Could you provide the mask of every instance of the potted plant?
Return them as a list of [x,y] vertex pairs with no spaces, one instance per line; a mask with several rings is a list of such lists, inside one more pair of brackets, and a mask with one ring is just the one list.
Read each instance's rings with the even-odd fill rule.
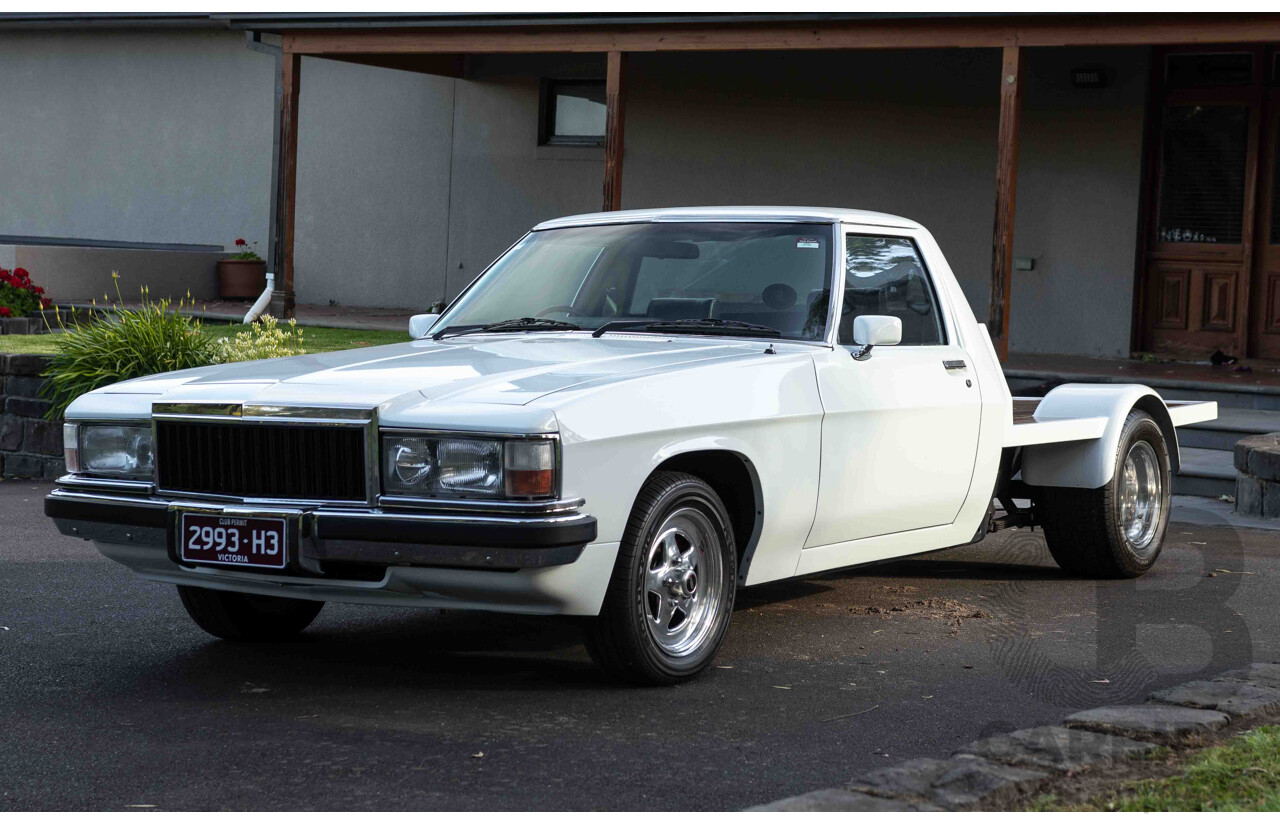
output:
[[220,298],[227,300],[245,300],[257,298],[266,287],[266,264],[257,253],[253,245],[242,239],[236,239],[237,252],[232,257],[218,261],[217,270]]

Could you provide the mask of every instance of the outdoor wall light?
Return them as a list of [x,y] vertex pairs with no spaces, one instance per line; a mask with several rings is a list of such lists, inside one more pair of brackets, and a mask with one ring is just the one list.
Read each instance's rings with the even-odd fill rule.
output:
[[1105,88],[1109,85],[1111,72],[1107,67],[1096,65],[1075,67],[1071,71],[1071,83],[1076,88]]

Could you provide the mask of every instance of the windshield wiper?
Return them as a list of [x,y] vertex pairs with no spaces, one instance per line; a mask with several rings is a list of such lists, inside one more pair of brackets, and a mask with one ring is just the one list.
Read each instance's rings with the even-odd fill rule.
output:
[[557,330],[573,331],[582,329],[577,325],[569,322],[548,318],[525,317],[486,324],[477,324],[449,326],[432,335],[432,339],[437,341],[447,337],[483,332],[503,332]]
[[637,329],[649,332],[666,332],[708,335],[741,335],[746,334],[752,337],[781,337],[781,331],[768,326],[742,321],[707,318],[703,319],[614,321],[608,322],[593,331],[591,336],[597,338],[610,331]]

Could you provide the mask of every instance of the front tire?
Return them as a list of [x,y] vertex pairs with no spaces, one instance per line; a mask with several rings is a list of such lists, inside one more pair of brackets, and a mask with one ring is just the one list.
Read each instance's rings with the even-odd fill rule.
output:
[[700,478],[684,473],[656,472],[641,490],[627,526],[601,612],[586,629],[587,648],[595,662],[614,676],[633,683],[653,685],[674,684],[696,676],[710,664],[727,631],[736,595],[737,559],[732,528],[726,508],[714,490]]
[[324,602],[221,591],[180,585],[177,589],[183,605],[196,624],[210,634],[229,641],[246,642],[264,642],[281,641],[295,636],[311,624],[323,607]]
[[1136,409],[1129,414],[1121,431],[1113,476],[1109,483],[1100,489],[1037,488],[1035,506],[1051,555],[1061,568],[1073,574],[1100,579],[1136,578],[1146,573],[1159,557],[1167,528],[1171,502],[1171,465],[1168,446],[1158,425],[1148,414]]

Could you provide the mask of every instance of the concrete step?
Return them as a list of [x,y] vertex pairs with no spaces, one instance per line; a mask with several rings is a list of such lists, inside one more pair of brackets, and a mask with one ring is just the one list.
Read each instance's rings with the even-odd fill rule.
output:
[[1216,498],[1221,495],[1235,495],[1236,471],[1233,464],[1233,453],[1229,450],[1208,449],[1183,446],[1181,450],[1181,468],[1174,480],[1174,493],[1178,495],[1186,495]]
[[1178,429],[1179,444],[1184,448],[1200,448],[1214,450],[1232,450],[1236,442],[1251,435],[1280,432],[1280,411],[1247,409],[1220,406],[1218,419],[1189,425]]

